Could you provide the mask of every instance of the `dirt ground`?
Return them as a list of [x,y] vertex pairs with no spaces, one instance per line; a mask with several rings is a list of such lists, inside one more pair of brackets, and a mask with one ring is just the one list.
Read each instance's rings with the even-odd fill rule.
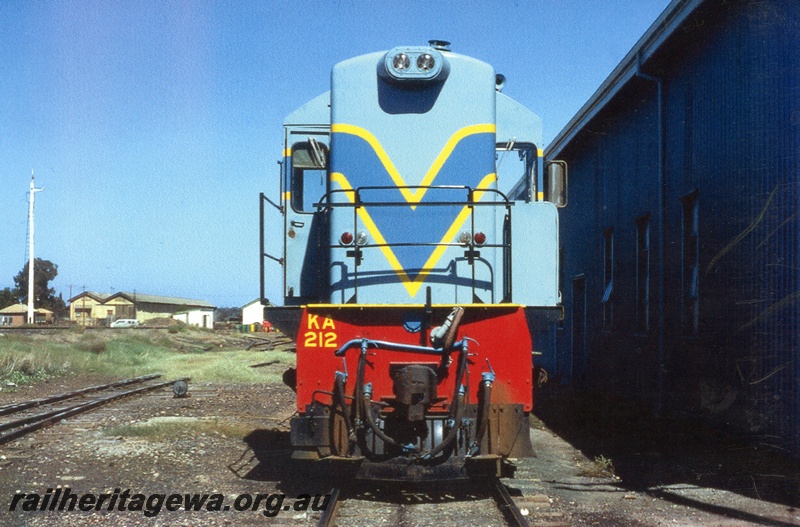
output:
[[[321,505],[332,484],[319,475],[289,462],[289,419],[293,412],[293,392],[281,384],[244,385],[192,384],[188,398],[175,398],[169,390],[119,401],[97,411],[79,416],[0,447],[0,525],[18,526],[151,525],[190,526],[313,525],[319,516],[312,505]],[[517,474],[506,483],[532,526],[689,526],[800,525],[800,468],[796,461],[732,441],[712,431],[686,428],[676,423],[646,421],[638,417],[602,418],[575,407],[569,399],[545,398],[530,433],[538,457],[516,460]],[[488,496],[469,489],[385,489],[377,485],[359,486],[343,504],[338,524],[353,527],[362,525],[447,526],[505,524]],[[68,377],[3,396],[0,404],[59,392],[115,379]],[[101,506],[86,504],[90,511],[49,510],[50,504],[69,492],[79,496],[108,494]],[[166,498],[174,494],[207,494],[213,510],[168,510]],[[124,494],[130,509],[140,493],[139,510],[118,510]],[[279,374],[286,367],[276,364],[261,368]],[[268,354],[256,353],[253,362],[268,361]]]

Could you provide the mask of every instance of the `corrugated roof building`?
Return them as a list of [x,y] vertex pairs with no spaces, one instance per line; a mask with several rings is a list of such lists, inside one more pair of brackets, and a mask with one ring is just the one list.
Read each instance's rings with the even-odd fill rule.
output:
[[[13,327],[25,325],[27,321],[28,305],[19,303],[0,310],[0,326],[11,326]],[[52,323],[53,319],[53,312],[44,308],[34,308],[34,320],[36,324]]]
[[128,292],[119,292],[111,294],[92,292],[84,292],[70,299],[70,320],[85,325],[108,325],[111,321],[119,319],[136,319],[143,323],[155,318],[171,318],[181,312],[181,320],[202,327],[213,327],[214,320],[213,315],[216,308],[213,304],[200,300],[176,297],[170,297]]

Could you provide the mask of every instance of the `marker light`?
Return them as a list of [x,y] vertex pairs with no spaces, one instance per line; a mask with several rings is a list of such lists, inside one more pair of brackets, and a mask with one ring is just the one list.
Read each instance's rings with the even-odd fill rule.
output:
[[435,59],[431,54],[425,53],[420,55],[417,59],[417,67],[422,71],[428,71],[432,69],[435,65]]
[[470,243],[471,239],[470,233],[466,231],[464,231],[459,234],[458,241],[459,243],[466,244]]
[[482,232],[476,232],[474,236],[474,240],[475,244],[479,245],[483,245],[486,241],[486,235]]
[[356,238],[355,240],[357,245],[365,245],[367,242],[367,236],[365,232],[359,232],[356,234]]
[[351,245],[354,239],[353,234],[349,232],[344,232],[340,237],[340,243],[343,245]]
[[392,63],[393,68],[397,71],[402,71],[408,69],[410,65],[410,60],[408,56],[404,53],[399,53],[393,56]]

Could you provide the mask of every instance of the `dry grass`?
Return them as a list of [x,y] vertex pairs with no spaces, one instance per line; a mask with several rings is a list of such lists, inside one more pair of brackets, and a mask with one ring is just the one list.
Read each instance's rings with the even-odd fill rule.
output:
[[143,422],[126,426],[104,429],[103,433],[110,436],[136,438],[155,441],[169,439],[184,435],[195,437],[205,435],[215,435],[240,439],[252,432],[252,426],[246,424],[230,422],[217,418],[167,417],[155,417]]
[[62,331],[44,334],[20,335],[6,334],[0,337],[0,383],[33,384],[44,378],[72,373],[105,375],[117,378],[159,373],[177,377],[189,377],[198,382],[244,383],[280,382],[279,374],[248,367],[266,359],[289,365],[293,363],[295,355],[285,352],[261,353],[243,350],[249,342],[242,336],[187,329],[174,335],[164,330],[125,330]]
[[614,466],[612,460],[601,455],[595,457],[593,461],[588,465],[582,467],[578,474],[580,476],[594,478],[606,478],[615,476]]

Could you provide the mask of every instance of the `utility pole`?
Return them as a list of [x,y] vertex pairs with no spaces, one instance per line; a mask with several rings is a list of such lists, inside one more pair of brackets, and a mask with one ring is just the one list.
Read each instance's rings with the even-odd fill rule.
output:
[[29,235],[28,290],[28,299],[27,322],[32,325],[35,321],[34,316],[34,225],[34,197],[35,193],[44,190],[43,188],[35,188],[34,179],[34,171],[32,171],[30,186],[29,213]]
[[82,298],[82,308],[81,313],[82,321],[82,325],[85,326],[87,325],[86,316],[85,303],[86,305],[86,297],[85,293],[86,291],[86,287],[87,286],[83,285],[82,290],[83,293]]

